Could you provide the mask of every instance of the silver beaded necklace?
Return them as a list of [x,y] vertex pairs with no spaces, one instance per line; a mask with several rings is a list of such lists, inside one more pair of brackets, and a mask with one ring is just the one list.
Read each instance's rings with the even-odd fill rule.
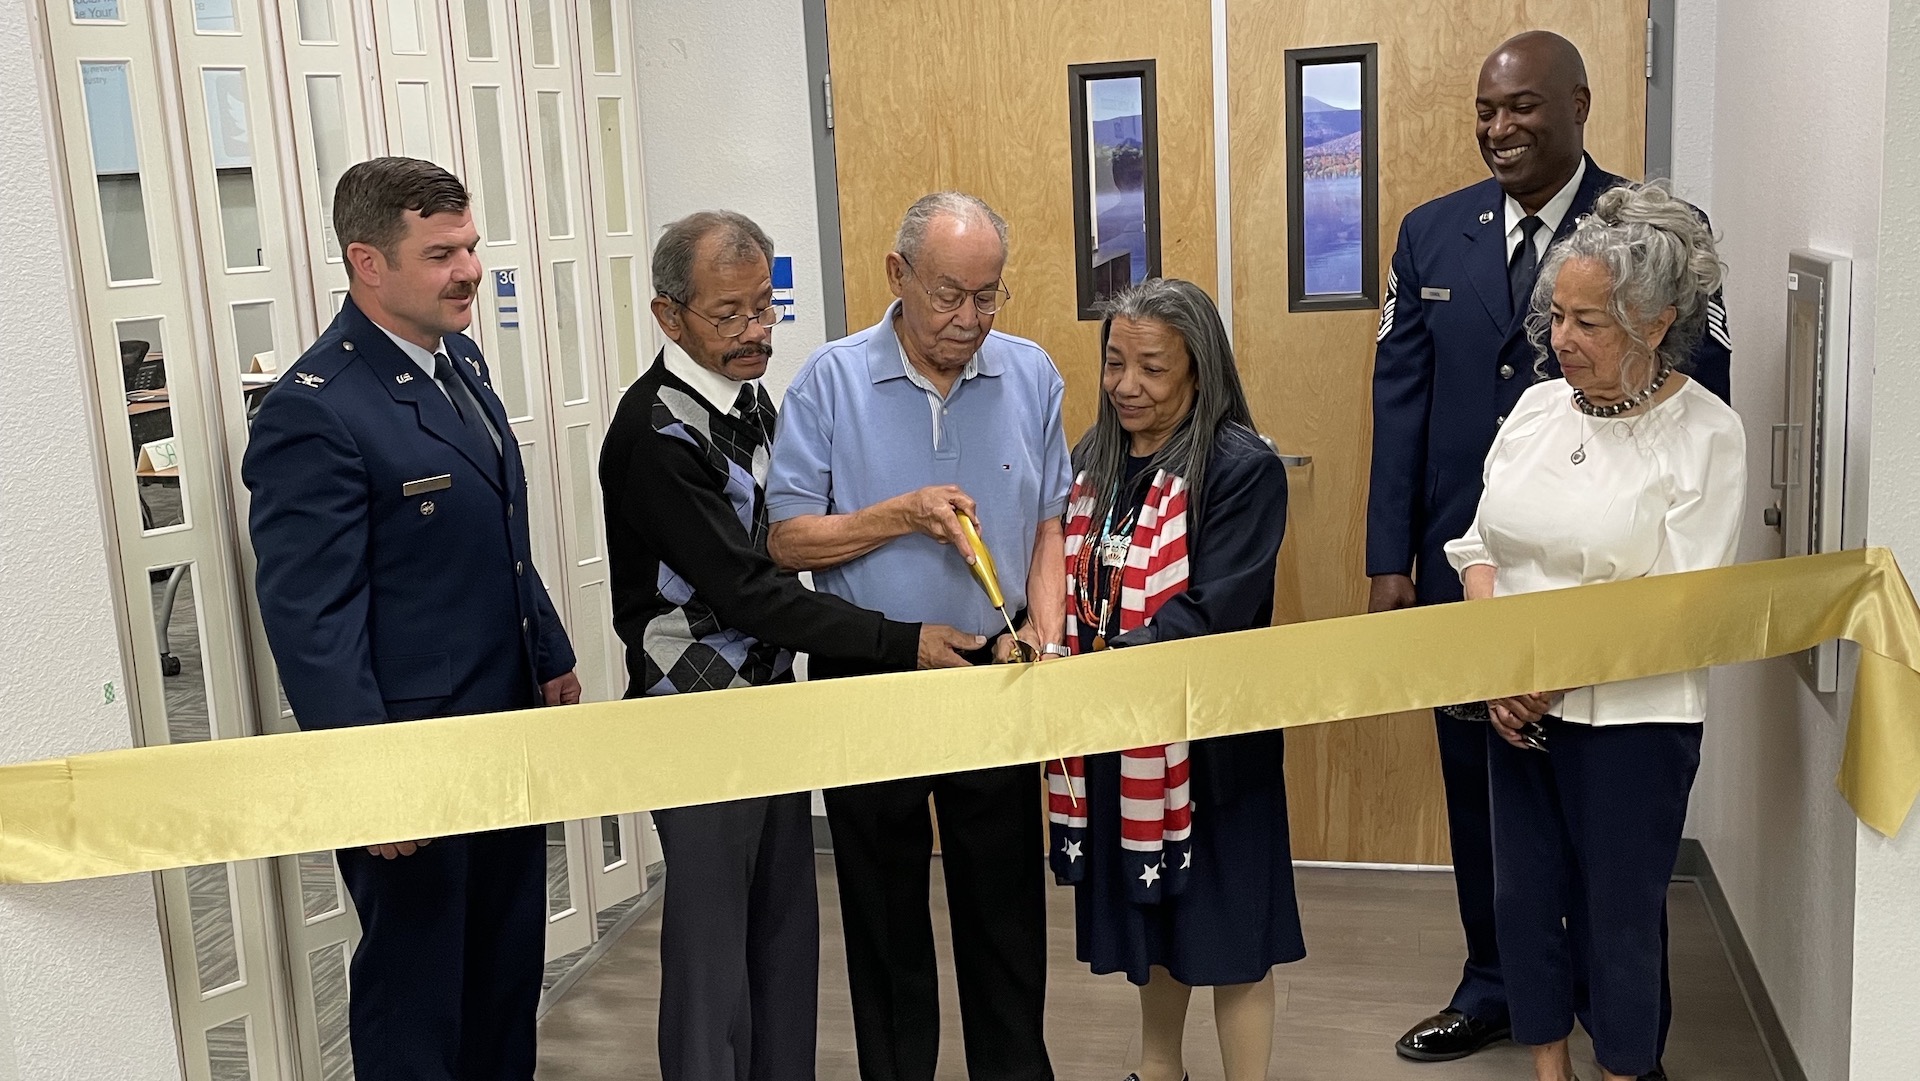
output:
[[[1648,386],[1641,391],[1619,402],[1603,406],[1596,405],[1590,401],[1582,390],[1575,388],[1572,393],[1575,406],[1584,416],[1599,419],[1610,419],[1643,405],[1659,392],[1672,373],[1673,368],[1662,366]],[[1582,464],[1587,458],[1585,447],[1595,433],[1586,433],[1579,444],[1569,456],[1570,462],[1576,466]]]

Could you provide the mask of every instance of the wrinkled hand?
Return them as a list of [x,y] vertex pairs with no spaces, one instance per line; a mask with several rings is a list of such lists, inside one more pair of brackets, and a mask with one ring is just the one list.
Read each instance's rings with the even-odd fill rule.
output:
[[965,634],[950,626],[926,623],[920,630],[917,664],[921,670],[970,666],[970,662],[960,655],[961,651],[976,650],[986,643],[982,636]]
[[1414,584],[1411,576],[1399,574],[1385,574],[1371,577],[1367,612],[1374,613],[1397,610],[1414,606],[1416,599]]
[[[994,641],[992,656],[994,663],[1007,663],[1014,659],[1016,636],[1001,633]],[[1027,646],[1026,659],[1044,660],[1049,659],[1048,655],[1042,654],[1034,636],[1024,627],[1017,640]]]
[[1495,731],[1511,745],[1524,750],[1527,746],[1520,736],[1520,730],[1530,723],[1536,722],[1546,715],[1551,703],[1551,694],[1528,694],[1488,700],[1489,714],[1495,725]]
[[369,854],[389,860],[413,855],[416,851],[430,845],[431,839],[416,840],[367,846],[366,850]]
[[958,521],[957,513],[964,513],[979,527],[980,521],[974,500],[956,485],[937,485],[923,488],[902,497],[906,523],[911,530],[933,538],[941,543],[955,546],[970,565],[975,561],[975,554],[965,538]]
[[541,685],[544,704],[548,706],[573,705],[581,702],[582,688],[575,672],[570,671]]

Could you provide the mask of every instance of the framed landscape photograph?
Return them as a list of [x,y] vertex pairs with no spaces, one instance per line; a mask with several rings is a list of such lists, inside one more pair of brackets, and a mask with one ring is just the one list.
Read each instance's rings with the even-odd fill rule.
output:
[[1289,311],[1373,309],[1379,304],[1376,44],[1288,50],[1285,55],[1287,100]]
[[1154,60],[1069,66],[1069,80],[1078,310],[1079,319],[1099,319],[1099,305],[1127,286],[1161,274],[1160,222],[1156,96]]

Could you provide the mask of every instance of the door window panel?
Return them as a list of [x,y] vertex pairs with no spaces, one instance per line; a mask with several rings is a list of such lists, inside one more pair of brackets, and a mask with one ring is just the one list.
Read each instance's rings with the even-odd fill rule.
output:
[[118,282],[153,280],[154,276],[130,85],[130,65],[126,62],[86,62],[81,64],[83,90],[110,281]]

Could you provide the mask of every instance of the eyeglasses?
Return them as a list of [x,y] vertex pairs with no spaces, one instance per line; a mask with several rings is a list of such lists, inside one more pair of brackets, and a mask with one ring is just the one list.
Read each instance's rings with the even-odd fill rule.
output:
[[663,291],[659,295],[668,299],[685,311],[698,317],[712,325],[722,338],[737,338],[743,334],[751,323],[770,329],[782,320],[783,314],[778,305],[770,304],[750,314],[738,314],[725,317],[717,320],[692,308],[685,302]]
[[910,274],[928,296],[935,312],[944,314],[956,311],[971,297],[977,313],[983,316],[993,316],[1011,300],[1011,294],[1002,283],[997,282],[989,288],[971,291],[949,286],[932,289],[921,283],[910,260],[902,255],[901,260],[907,267]]

